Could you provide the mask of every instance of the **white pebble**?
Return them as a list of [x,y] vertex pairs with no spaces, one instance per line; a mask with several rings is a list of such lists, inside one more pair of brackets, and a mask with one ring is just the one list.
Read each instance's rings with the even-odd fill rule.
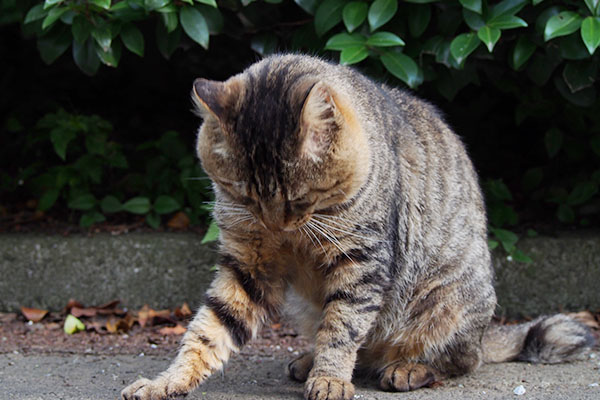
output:
[[287,351],[289,352],[293,352],[295,350],[291,347],[287,347]]
[[595,353],[591,353],[589,356],[590,359],[592,359],[596,358],[596,354]]
[[514,394],[518,395],[522,395],[526,393],[526,390],[523,385],[518,385],[513,391]]
[[152,343],[151,345],[150,343],[150,347],[153,349],[156,349],[158,346],[156,344]]
[[596,382],[590,384],[587,386],[592,387],[596,387],[600,386],[600,384]]
[[146,355],[142,352],[137,356],[139,357],[143,357]]

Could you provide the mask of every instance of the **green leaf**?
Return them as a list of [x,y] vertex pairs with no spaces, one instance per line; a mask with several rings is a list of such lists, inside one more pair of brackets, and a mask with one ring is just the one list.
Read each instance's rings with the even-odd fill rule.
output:
[[515,249],[511,254],[511,255],[515,261],[530,264],[528,263],[533,263],[533,259],[529,256],[525,254],[520,250],[519,249]]
[[171,0],[144,0],[144,7],[148,10],[150,11],[158,9],[163,7],[167,5]]
[[357,63],[363,60],[368,57],[368,50],[366,46],[362,45],[360,46],[354,46],[346,47],[341,51],[340,58],[340,63],[343,65],[348,65]]
[[317,7],[318,0],[294,0],[296,4],[297,4],[307,13],[311,15],[315,15],[315,14]]
[[215,0],[195,0],[196,2],[208,5],[214,8],[217,8],[217,4]]
[[212,221],[208,229],[201,242],[201,244],[212,242],[218,239],[219,237],[219,229],[215,221]]
[[524,191],[530,192],[538,188],[541,183],[543,179],[543,172],[542,168],[537,167],[535,168],[531,168],[527,170],[523,176],[522,181],[522,186]]
[[510,191],[504,182],[500,179],[490,179],[486,181],[485,186],[486,192],[492,197],[497,200],[502,201],[512,201],[512,195]]
[[580,107],[591,107],[596,101],[597,95],[596,90],[594,85],[580,90],[573,94],[561,76],[555,75],[553,79],[554,84],[557,89],[562,96],[570,102]]
[[593,54],[600,44],[600,17],[593,17],[589,16],[582,21],[581,28],[581,35],[582,39],[591,56]]
[[106,220],[105,216],[97,211],[91,211],[81,215],[79,223],[81,227],[85,227],[86,228],[90,227],[96,223],[102,222]]
[[106,10],[107,10],[110,8],[111,4],[111,0],[91,0],[90,2]]
[[117,67],[120,59],[122,50],[120,42],[116,41],[113,41],[110,48],[106,51],[100,46],[96,44],[96,53],[102,62],[106,65],[113,67]]
[[324,48],[327,50],[336,50],[341,51],[348,47],[364,46],[366,42],[366,38],[364,35],[356,33],[351,34],[345,33],[342,33],[332,36],[326,43]]
[[426,4],[420,5],[416,4],[409,4],[408,9],[408,23],[410,34],[414,37],[420,37],[424,32],[428,26],[430,22],[431,18],[431,9],[430,5]]
[[176,28],[173,32],[169,33],[164,25],[165,24],[157,23],[156,26],[156,40],[157,46],[161,54],[167,59],[171,58],[170,57],[177,48],[180,42],[182,29]]
[[47,14],[43,7],[43,4],[37,4],[30,9],[26,15],[26,16],[23,23],[26,24],[36,21],[45,17]]
[[88,38],[83,45],[76,41],[73,41],[73,58],[77,66],[86,74],[91,76],[95,75],[100,65],[100,60],[96,52],[94,41],[90,38]]
[[464,33],[459,35],[453,39],[450,45],[450,51],[453,57],[457,60],[458,64],[462,64],[463,61],[479,46],[481,42],[475,33]]
[[385,52],[381,57],[381,61],[389,72],[396,77],[406,83],[409,87],[414,88],[418,87],[423,81],[423,76],[418,66],[413,59],[406,55],[401,53],[391,52]]
[[544,30],[544,40],[548,41],[556,37],[568,35],[576,31],[580,28],[582,21],[582,17],[575,12],[567,11],[563,11],[549,19]]
[[111,25],[107,23],[103,23],[94,27],[91,32],[92,36],[104,52],[108,52],[110,50],[113,37],[113,33],[111,27]]
[[561,131],[557,128],[550,128],[545,134],[544,140],[547,153],[550,158],[554,157],[559,151],[561,149],[563,142],[563,135]]
[[131,23],[127,23],[121,30],[121,38],[124,44],[127,49],[141,57],[143,57],[144,53],[144,40],[143,36],[141,32],[136,26]]
[[342,15],[344,23],[348,32],[352,32],[362,24],[365,20],[367,16],[368,8],[368,4],[364,2],[360,1],[354,1],[349,3],[344,6]]
[[44,9],[47,9],[65,0],[45,0],[44,3]]
[[208,49],[209,41],[209,33],[208,26],[204,17],[201,12],[194,8],[185,5],[180,12],[180,21],[183,29],[190,38],[202,46],[203,48]]
[[517,42],[513,51],[512,60],[512,65],[515,70],[517,70],[532,56],[536,49],[536,45],[532,42],[525,36],[520,36]]
[[219,10],[219,9],[204,5],[199,5],[195,7],[200,10],[204,17],[208,26],[209,34],[214,35],[221,33],[223,29],[224,25],[224,21],[223,16]]
[[491,54],[495,45],[499,39],[501,35],[501,31],[496,28],[491,28],[488,26],[484,26],[478,31],[477,35],[481,41],[485,44]]
[[597,74],[597,64],[589,61],[581,61],[579,62],[567,62],[563,71],[562,76],[570,91],[574,93],[591,86],[594,84]]
[[76,133],[71,130],[65,129],[58,127],[51,130],[50,134],[50,138],[53,145],[54,149],[57,154],[62,160],[66,160],[66,152],[68,144],[76,137]]
[[68,9],[69,8],[62,7],[60,8],[52,8],[49,12],[47,16],[45,18],[42,24],[42,29],[45,29],[44,30],[58,20]]
[[464,8],[470,10],[479,14],[482,14],[482,0],[460,0],[460,2]]
[[394,34],[390,32],[376,32],[367,39],[367,45],[377,47],[405,46],[405,42],[401,38]]
[[586,5],[592,14],[597,16],[598,14],[598,8],[599,0],[585,0]]
[[179,21],[178,16],[176,12],[173,12],[169,13],[162,13],[161,16],[164,25],[169,33],[173,31],[178,27]]
[[532,4],[535,6],[539,4],[543,1],[545,0],[532,0]]
[[567,204],[571,206],[575,206],[583,204],[588,201],[598,193],[598,185],[591,181],[587,182],[581,182],[572,190],[567,199]]
[[343,9],[346,4],[344,0],[326,0],[320,4],[316,10],[314,20],[315,30],[318,36],[322,36],[324,34],[340,22],[342,18]]
[[490,251],[493,250],[498,247],[499,243],[499,242],[494,240],[488,239],[488,246]]
[[513,15],[519,12],[524,6],[528,4],[529,0],[504,0],[499,3],[489,8],[488,19],[492,19],[501,15]]
[[512,253],[518,240],[518,236],[514,233],[508,230],[504,229],[496,228],[492,228],[491,230],[495,236],[501,243],[503,247],[508,253]]
[[165,195],[161,195],[156,199],[153,207],[155,212],[159,214],[167,214],[179,210],[181,207],[179,203],[173,198]]
[[65,320],[63,329],[66,334],[73,334],[85,330],[85,326],[79,319],[74,316],[70,314],[69,314]]
[[79,15],[74,18],[71,28],[72,33],[73,37],[77,43],[82,44],[86,41],[90,34],[92,27],[92,25],[86,20],[84,16]]
[[150,200],[146,197],[136,197],[129,200],[123,204],[123,210],[131,213],[138,214],[144,214],[148,213],[151,209],[151,205]]
[[368,20],[371,31],[374,31],[389,21],[395,14],[397,10],[398,6],[398,0],[375,0],[369,8],[368,15]]
[[154,229],[158,229],[159,228],[161,223],[161,216],[155,213],[150,213],[146,215],[145,220],[148,225]]
[[560,221],[564,223],[571,223],[575,221],[575,214],[573,210],[569,205],[565,204],[560,204],[557,210],[557,216],[559,220]]
[[107,196],[106,196],[101,200],[100,205],[102,212],[107,213],[114,213],[119,212],[123,210],[123,206],[119,200],[116,197],[109,195]]
[[68,203],[68,207],[72,209],[83,210],[91,210],[96,204],[96,199],[92,194],[88,193],[79,196],[73,199]]
[[61,191],[57,188],[51,188],[46,191],[40,198],[37,209],[42,211],[46,211],[52,207],[55,203]]
[[463,18],[465,22],[472,30],[477,31],[481,28],[486,24],[481,15],[466,9],[463,9]]
[[278,43],[278,38],[273,33],[269,32],[264,32],[253,37],[251,41],[251,48],[256,52],[262,56],[265,56],[273,53],[276,51]]
[[524,20],[518,17],[511,15],[501,15],[491,19],[486,23],[490,27],[500,29],[511,29],[523,27],[527,27],[528,25]]
[[58,29],[54,28],[52,32],[38,39],[37,46],[41,59],[47,64],[51,64],[67,50],[71,43],[71,36],[67,29]]

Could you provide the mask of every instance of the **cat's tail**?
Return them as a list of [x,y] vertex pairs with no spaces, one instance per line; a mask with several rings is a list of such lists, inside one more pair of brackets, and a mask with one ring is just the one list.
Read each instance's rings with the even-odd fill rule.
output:
[[581,358],[585,351],[594,345],[595,339],[590,330],[586,325],[569,316],[561,314],[550,316],[543,316],[525,323],[513,325],[507,325],[491,324],[487,329],[482,339],[483,357],[485,362],[524,361],[536,363],[546,363],[550,364],[571,361]]

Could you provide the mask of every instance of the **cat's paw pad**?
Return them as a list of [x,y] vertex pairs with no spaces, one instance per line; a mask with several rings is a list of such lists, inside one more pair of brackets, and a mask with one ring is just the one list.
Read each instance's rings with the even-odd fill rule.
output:
[[383,390],[405,392],[428,386],[435,382],[437,379],[435,370],[432,368],[423,364],[414,364],[396,363],[387,367],[384,371],[380,380],[379,385]]
[[354,396],[354,385],[350,382],[339,378],[331,377],[312,377],[306,381],[304,396],[306,400],[351,400]]
[[305,353],[290,362],[287,366],[286,371],[288,376],[293,379],[300,382],[305,382],[311,369],[313,365],[313,353]]
[[121,391],[121,400],[161,400],[181,398],[186,396],[190,389],[186,383],[169,380],[163,377],[159,377],[154,380],[151,380],[143,378],[138,380]]

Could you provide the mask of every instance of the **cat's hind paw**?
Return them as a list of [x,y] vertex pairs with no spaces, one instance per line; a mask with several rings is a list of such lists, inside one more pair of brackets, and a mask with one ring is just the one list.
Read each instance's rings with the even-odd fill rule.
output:
[[387,391],[397,391],[402,392],[411,391],[420,388],[429,386],[439,379],[437,372],[432,368],[423,364],[397,362],[386,367],[381,376],[379,383],[380,388]]
[[185,397],[190,390],[189,385],[169,380],[164,377],[158,377],[157,379],[151,380],[143,378],[136,381],[132,384],[126,387],[121,393],[121,400],[158,400],[175,399]]
[[313,365],[313,355],[310,351],[301,355],[290,362],[287,366],[286,370],[287,374],[290,378],[299,382],[305,382]]
[[339,378],[318,376],[319,377],[312,377],[306,381],[304,396],[306,400],[349,400],[353,398],[355,390],[352,383]]

